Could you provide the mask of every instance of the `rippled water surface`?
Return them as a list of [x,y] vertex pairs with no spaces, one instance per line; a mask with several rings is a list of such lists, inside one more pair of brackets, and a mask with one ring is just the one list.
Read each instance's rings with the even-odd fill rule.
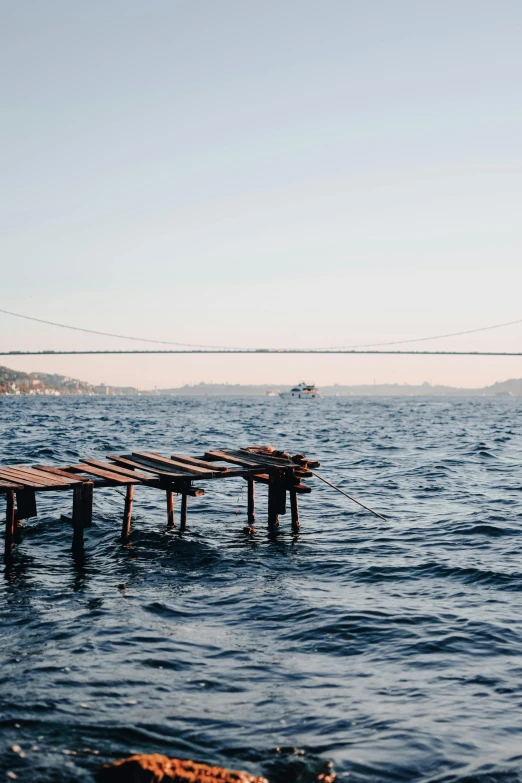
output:
[[[302,530],[294,537],[286,515],[276,538],[267,536],[265,488],[257,489],[257,535],[245,537],[246,495],[242,479],[205,483],[206,497],[190,500],[187,534],[166,531],[165,497],[158,490],[136,488],[131,543],[123,546],[119,538],[124,498],[114,489],[96,491],[93,527],[86,531],[84,558],[72,556],[71,531],[59,516],[70,512],[71,492],[38,495],[38,518],[23,522],[11,567],[3,570],[0,591],[0,774],[33,781],[89,781],[101,762],[137,751],[179,755],[262,773],[282,782],[313,771],[321,759],[333,760],[341,781],[522,781],[522,402],[515,399],[376,399],[342,398],[299,402],[276,399],[76,398],[0,398],[0,462],[67,464],[84,457],[151,448],[168,455],[173,449],[195,454],[213,448],[265,443],[320,459],[324,475],[390,518],[386,523],[368,514],[313,478],[314,493],[301,499]],[[25,758],[9,749],[19,744]]]

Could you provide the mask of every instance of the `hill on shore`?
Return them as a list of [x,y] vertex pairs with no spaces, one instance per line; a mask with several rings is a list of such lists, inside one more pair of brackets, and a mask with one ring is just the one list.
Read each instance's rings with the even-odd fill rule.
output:
[[[167,389],[139,390],[133,387],[119,387],[102,384],[96,385],[66,376],[36,372],[26,373],[0,366],[0,394],[15,395],[139,395],[155,396],[159,395],[178,396],[265,396],[269,392],[288,391],[291,387],[287,385],[276,386],[272,384],[254,385],[202,383]],[[463,388],[430,384],[426,382],[420,385],[397,384],[345,385],[322,386],[320,389],[323,396],[510,396],[522,396],[522,379],[510,379],[481,388]]]
[[[339,385],[321,386],[320,390],[323,396],[522,396],[522,379],[512,379],[481,388],[465,388],[437,385],[433,386],[426,382],[420,385],[396,384],[354,385]],[[177,388],[158,390],[143,393],[161,395],[190,396],[264,396],[270,391],[287,391],[292,387],[288,385],[276,386],[272,384],[260,385],[218,384],[202,383],[195,385],[187,385]]]
[[138,390],[131,387],[114,387],[103,384],[97,386],[66,376],[36,372],[32,373],[25,373],[0,366],[0,394],[15,395],[43,395],[47,396],[66,395],[107,395],[138,394]]

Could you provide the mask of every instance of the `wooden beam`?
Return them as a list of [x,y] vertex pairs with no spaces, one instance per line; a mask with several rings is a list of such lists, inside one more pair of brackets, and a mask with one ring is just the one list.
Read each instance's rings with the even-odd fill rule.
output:
[[167,511],[167,528],[171,529],[175,528],[174,503],[174,493],[171,489],[166,491]]
[[[288,485],[287,487],[288,489],[292,488],[299,494],[310,494],[312,491],[312,487],[299,483],[294,485]],[[265,474],[257,474],[252,477],[253,482],[269,485],[270,481],[270,477]],[[245,480],[249,480],[246,477]]]
[[83,546],[84,534],[84,528],[91,526],[92,522],[93,490],[93,485],[90,481],[89,483],[81,483],[73,489],[73,506],[72,515],[73,537],[73,549],[80,548]]
[[183,492],[181,496],[181,503],[180,526],[180,532],[185,532],[186,528],[187,518],[187,502],[188,496],[186,492]]
[[0,478],[0,494],[4,494],[10,490],[21,490],[24,488],[23,485],[18,482],[11,481]]
[[278,504],[279,496],[279,489],[277,481],[271,478],[268,487],[268,525],[270,529],[276,528],[279,524],[279,520],[278,516],[279,510],[279,502]]
[[255,487],[253,479],[248,479],[247,482],[248,491],[247,489],[248,511],[247,517],[249,525],[255,523]]
[[131,521],[132,514],[133,496],[133,490],[134,488],[132,484],[128,484],[126,489],[126,493],[123,519],[121,536],[123,540],[127,539],[130,535]]
[[16,520],[21,522],[22,520],[37,516],[37,512],[35,490],[28,488],[16,492],[16,512],[15,514]]
[[6,494],[6,518],[5,541],[5,557],[8,558],[11,556],[13,547],[15,528],[15,495],[14,490],[9,490]]
[[291,520],[292,528],[293,532],[297,532],[300,528],[300,524],[298,508],[298,502],[297,493],[293,487],[289,491],[290,495],[291,513]]
[[192,487],[179,483],[169,482],[165,482],[161,488],[164,488],[167,492],[167,490],[171,490],[177,494],[186,494],[191,497],[199,497],[204,496],[205,492],[202,488],[196,487]]

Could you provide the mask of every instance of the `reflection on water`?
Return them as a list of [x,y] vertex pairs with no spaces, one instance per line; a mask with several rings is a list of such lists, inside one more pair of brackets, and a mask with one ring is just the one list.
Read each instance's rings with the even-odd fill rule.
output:
[[[370,516],[318,481],[311,496],[301,498],[302,531],[293,537],[288,514],[275,537],[266,530],[266,489],[257,488],[257,536],[245,536],[246,498],[239,481],[205,483],[206,496],[190,500],[187,534],[167,530],[164,494],[140,487],[136,488],[131,542],[123,546],[119,539],[124,498],[112,490],[95,492],[93,526],[85,532],[85,552],[72,552],[72,531],[59,517],[70,512],[70,492],[39,495],[39,517],[25,522],[0,587],[0,683],[1,769],[37,781],[89,781],[100,763],[135,751],[187,756],[268,775],[281,783],[311,772],[325,759],[334,761],[337,772],[354,781],[513,781],[521,779],[522,585],[522,432],[518,399],[325,399],[302,405],[278,399],[0,398],[0,461],[62,463],[148,446],[169,455],[174,449],[200,455],[207,448],[266,443],[321,459],[323,474],[389,517],[388,523]],[[25,758],[9,749],[18,743]]]

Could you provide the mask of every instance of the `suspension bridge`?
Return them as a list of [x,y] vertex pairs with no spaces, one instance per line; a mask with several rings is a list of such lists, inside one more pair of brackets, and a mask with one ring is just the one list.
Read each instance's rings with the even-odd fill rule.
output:
[[236,355],[264,355],[268,354],[301,355],[405,355],[456,356],[486,356],[515,357],[522,356],[522,351],[427,350],[396,348],[394,346],[437,340],[489,331],[522,323],[521,319],[463,331],[418,338],[406,339],[381,343],[341,347],[307,348],[257,348],[199,345],[118,334],[64,324],[6,310],[0,308],[0,314],[87,334],[158,345],[171,346],[166,348],[101,349],[48,350],[0,350],[0,356],[94,355],[180,355],[184,354],[191,355],[219,354]]

